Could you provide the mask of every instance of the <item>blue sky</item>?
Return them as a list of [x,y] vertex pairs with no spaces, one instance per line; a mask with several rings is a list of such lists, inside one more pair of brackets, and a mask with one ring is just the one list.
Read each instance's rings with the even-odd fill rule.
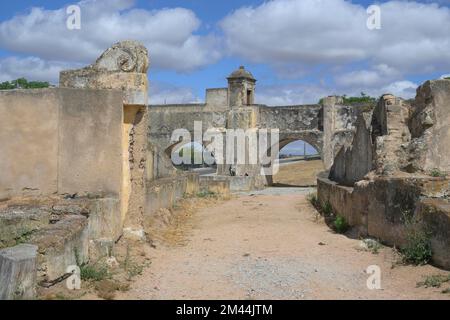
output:
[[46,80],[56,83],[60,69],[80,67],[89,64],[112,43],[129,38],[140,40],[149,48],[151,63],[149,75],[151,83],[151,103],[199,102],[203,100],[205,87],[226,87],[226,76],[240,65],[245,65],[258,80],[256,102],[271,105],[314,103],[323,96],[334,94],[358,95],[361,91],[376,96],[388,92],[407,98],[414,96],[415,88],[424,81],[450,74],[450,1],[377,1],[381,9],[381,30],[368,30],[366,26],[367,15],[366,8],[375,3],[370,1],[320,0],[230,0],[226,1],[188,0],[87,0],[79,3],[82,10],[81,30],[67,30],[65,8],[78,1],[42,1],[22,0],[14,2],[2,1],[0,15],[0,82],[23,76],[35,80]]

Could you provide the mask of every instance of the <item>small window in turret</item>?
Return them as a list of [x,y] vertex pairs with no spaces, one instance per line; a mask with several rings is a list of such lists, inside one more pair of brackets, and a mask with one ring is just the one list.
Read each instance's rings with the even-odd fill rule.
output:
[[252,105],[253,103],[253,99],[252,94],[253,94],[252,90],[247,90],[247,105]]

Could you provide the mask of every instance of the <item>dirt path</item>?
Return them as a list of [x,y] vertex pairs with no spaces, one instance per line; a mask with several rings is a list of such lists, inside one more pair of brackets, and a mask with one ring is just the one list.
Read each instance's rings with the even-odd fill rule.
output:
[[[120,294],[117,299],[382,299],[386,298],[401,299],[449,299],[450,295],[440,293],[442,289],[416,288],[416,284],[425,275],[445,273],[430,266],[419,267],[399,266],[392,268],[395,259],[391,249],[383,248],[378,255],[359,249],[360,242],[334,233],[323,223],[315,219],[315,212],[306,200],[307,191],[280,188],[276,190],[267,190],[262,194],[238,196],[215,207],[202,209],[193,217],[191,230],[187,235],[187,245],[170,247],[160,244],[155,248],[147,248],[147,254],[153,263],[133,284],[130,291]],[[368,276],[365,271],[369,265],[379,265],[382,271],[382,290],[368,290],[366,284]]]

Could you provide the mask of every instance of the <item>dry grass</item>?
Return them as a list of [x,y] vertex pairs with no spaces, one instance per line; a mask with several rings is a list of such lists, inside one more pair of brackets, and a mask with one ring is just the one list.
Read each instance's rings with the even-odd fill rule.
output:
[[317,183],[317,174],[325,170],[323,164],[322,160],[312,160],[310,161],[305,161],[297,162],[292,164],[280,166],[279,172],[273,177],[273,181],[276,186],[315,186]]
[[215,205],[224,199],[219,196],[211,196],[205,197],[187,198],[179,201],[175,207],[171,209],[162,209],[156,214],[154,219],[146,227],[146,231],[151,237],[152,242],[174,247],[175,246],[182,246],[186,245],[188,237],[195,224],[194,216],[197,211],[202,208]]

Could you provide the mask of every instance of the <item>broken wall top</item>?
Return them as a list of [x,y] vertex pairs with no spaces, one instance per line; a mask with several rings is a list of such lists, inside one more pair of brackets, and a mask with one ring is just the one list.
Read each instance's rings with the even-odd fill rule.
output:
[[450,172],[450,80],[434,80],[426,82],[417,89],[417,94],[412,106],[409,124],[412,136],[411,153],[411,166],[412,170],[416,170],[429,171],[435,169],[444,172]]
[[126,40],[115,44],[104,52],[93,64],[81,69],[64,71],[60,73],[60,87],[77,88],[104,89],[116,89],[124,91],[123,102],[127,105],[148,105],[148,82],[147,73],[149,66],[148,50],[139,42]]
[[[357,175],[351,173],[356,172],[355,163],[362,162],[368,173],[370,168],[378,175],[394,175],[399,173],[406,174],[410,173],[430,175],[432,170],[443,174],[450,172],[450,80],[434,80],[426,82],[417,89],[417,95],[411,105],[403,100],[392,95],[383,95],[373,112],[370,127],[359,126],[358,130],[366,133],[357,132],[354,136],[351,146],[344,146],[336,158],[330,176],[334,181],[349,185],[364,177],[360,171]],[[366,138],[371,135],[371,144]],[[358,169],[362,164],[357,164]],[[367,157],[370,153],[371,157]]]

